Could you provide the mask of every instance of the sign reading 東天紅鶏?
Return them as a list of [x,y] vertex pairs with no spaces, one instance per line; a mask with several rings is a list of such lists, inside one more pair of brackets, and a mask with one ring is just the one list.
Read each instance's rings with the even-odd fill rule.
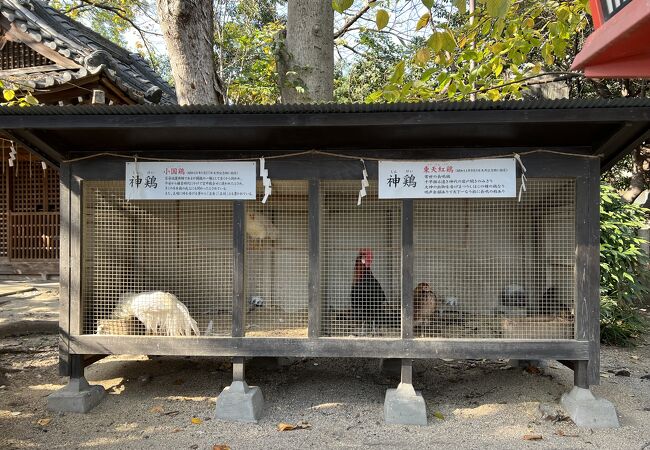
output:
[[127,200],[178,200],[183,199],[204,200],[208,199],[219,200],[245,200],[256,199],[256,162],[148,162],[126,163],[125,195]]
[[461,160],[453,161],[380,161],[378,177],[379,199],[416,198],[507,198],[516,196],[516,160],[512,158],[500,158],[496,159]]

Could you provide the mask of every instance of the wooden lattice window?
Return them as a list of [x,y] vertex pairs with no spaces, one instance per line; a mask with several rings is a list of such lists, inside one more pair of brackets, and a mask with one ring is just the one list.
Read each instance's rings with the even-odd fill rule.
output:
[[4,47],[0,51],[0,70],[7,70],[48,65],[53,65],[54,62],[22,43],[9,41],[5,43]]

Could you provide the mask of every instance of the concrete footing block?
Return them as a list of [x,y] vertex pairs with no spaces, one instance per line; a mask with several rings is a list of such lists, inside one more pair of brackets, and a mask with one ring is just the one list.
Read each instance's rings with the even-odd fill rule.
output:
[[617,428],[620,426],[615,407],[610,401],[600,398],[594,396],[591,390],[574,386],[570,392],[562,395],[561,403],[564,408],[573,421],[580,427],[593,428]]
[[261,389],[258,387],[248,386],[245,381],[234,381],[231,385],[225,388],[217,398],[215,414],[216,418],[224,421],[257,423],[261,416],[263,411],[264,400]]
[[98,385],[90,385],[84,377],[78,378],[71,378],[67,386],[49,395],[47,401],[47,408],[52,411],[63,412],[86,413],[92,409],[101,401],[105,394],[104,386]]
[[400,383],[397,389],[388,389],[385,396],[384,411],[385,423],[390,424],[415,425],[427,425],[427,415],[425,402],[420,392],[416,392],[411,384]]

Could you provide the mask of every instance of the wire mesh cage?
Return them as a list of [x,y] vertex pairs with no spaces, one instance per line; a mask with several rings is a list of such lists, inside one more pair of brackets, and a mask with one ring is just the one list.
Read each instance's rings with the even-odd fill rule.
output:
[[246,248],[245,252],[246,270],[246,336],[270,336],[307,337],[308,304],[309,249],[308,230],[308,183],[304,181],[274,181],[273,193],[265,204],[261,203],[264,190],[262,183],[258,183],[257,192],[257,201],[246,202]]
[[130,335],[136,334],[191,335],[227,335],[231,334],[233,261],[232,238],[232,203],[223,201],[125,201],[124,181],[83,183],[83,250],[82,295],[83,333]]
[[418,200],[414,202],[414,251],[415,255],[414,328],[416,337],[537,339],[573,339],[575,303],[574,278],[575,256],[575,181],[571,179],[529,179],[521,203],[514,199],[452,199]]
[[321,181],[321,188],[321,334],[327,336],[399,337],[401,316],[401,201],[378,200],[376,182],[371,182],[368,192],[361,205],[356,206],[360,185],[358,181]]

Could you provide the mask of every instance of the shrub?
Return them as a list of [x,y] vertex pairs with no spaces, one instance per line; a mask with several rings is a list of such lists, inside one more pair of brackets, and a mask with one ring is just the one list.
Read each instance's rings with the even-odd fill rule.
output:
[[631,345],[636,337],[648,326],[636,308],[642,299],[650,294],[650,279],[647,268],[650,260],[640,247],[645,241],[638,236],[638,230],[646,224],[648,210],[637,205],[624,202],[613,187],[602,183],[601,188],[600,223],[600,253],[601,329],[601,341],[608,344],[623,345]]

